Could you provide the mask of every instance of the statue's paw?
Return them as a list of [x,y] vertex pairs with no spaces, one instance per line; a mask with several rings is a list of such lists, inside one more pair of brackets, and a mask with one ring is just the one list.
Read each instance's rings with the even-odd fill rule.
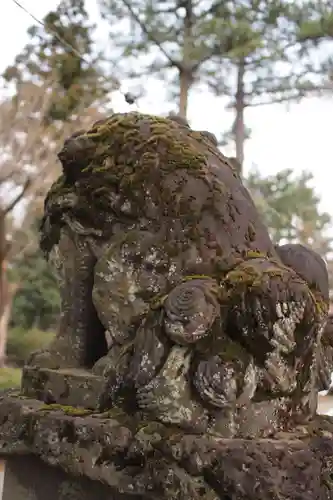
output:
[[[288,363],[287,358],[297,347],[295,335],[296,330],[303,318],[306,305],[306,300],[295,301],[291,300],[289,301],[283,301],[275,303],[275,313],[272,314],[273,319],[272,326],[268,333],[269,343],[272,349],[267,351],[264,364],[270,383],[270,387],[273,392],[291,393],[295,390],[297,385],[295,368]],[[258,303],[257,312],[257,319],[262,313],[262,309]]]
[[202,399],[209,404],[218,408],[225,408],[232,405],[241,406],[246,405],[253,397],[257,387],[257,375],[253,360],[248,361],[247,366],[243,366],[239,360],[233,361],[225,361],[218,356],[215,356],[207,360],[200,361],[193,379],[193,383]]
[[165,316],[165,331],[171,340],[181,345],[193,344],[207,335],[215,320],[219,314],[218,291],[217,283],[212,279],[193,279],[180,284],[171,291],[165,300],[164,304]]
[[132,381],[135,387],[138,388],[146,385],[154,378],[166,359],[167,354],[169,349],[167,344],[171,343],[161,334],[162,325],[161,314],[156,313],[156,311],[152,311],[147,316],[137,331],[133,346],[133,354],[131,358],[129,372],[128,376]]
[[296,347],[295,334],[295,330],[302,320],[305,312],[306,304],[306,300],[294,301],[277,301],[271,307],[266,300],[260,300],[257,296],[253,302],[253,317],[255,321],[256,329],[257,333],[265,337],[273,349],[278,349],[280,353],[287,354],[291,353]]
[[139,407],[146,410],[153,411],[157,411],[162,414],[172,411],[189,391],[186,375],[188,371],[190,362],[190,353],[185,347],[175,346],[171,351],[160,373],[147,384],[137,390],[137,399]]
[[195,375],[193,379],[193,383],[203,401],[204,401],[218,408],[223,408],[235,402],[237,397],[237,375],[234,364],[231,362],[223,362],[218,355],[207,360],[203,360],[199,362]]
[[207,412],[198,402],[193,399],[189,382],[187,378],[187,374],[189,367],[189,354],[187,349],[176,345],[172,350],[164,366],[159,375],[152,380],[145,387],[140,387],[137,391],[137,401],[139,408],[152,414],[154,418],[164,423],[168,423],[183,426],[187,428],[206,429],[208,424]]
[[176,380],[167,380],[162,377],[157,377],[146,386],[141,388],[137,392],[137,404],[141,410],[150,414],[156,419],[164,423],[182,426],[189,429],[206,429],[208,425],[208,412],[197,402],[192,399],[190,389],[184,387],[184,384]]
[[[97,361],[92,370],[94,374],[100,375],[104,377],[105,383],[100,400],[100,407],[104,410],[108,407],[112,407],[117,399],[119,391],[125,387],[127,383],[127,377],[130,360],[132,352],[132,343],[130,342],[125,346],[116,345],[111,348],[107,355],[101,358]],[[128,399],[131,399],[132,395],[128,394]]]
[[54,350],[49,349],[39,350],[32,353],[27,360],[26,365],[41,368],[58,369],[68,367],[68,363],[64,357],[58,352]]
[[232,327],[242,331],[244,336],[252,336],[253,338],[264,337],[268,342],[272,342],[273,348],[278,342],[283,352],[290,352],[294,347],[293,334],[297,325],[302,321],[305,308],[310,296],[309,289],[305,282],[289,269],[265,258],[259,258],[245,261],[226,275],[221,287],[229,291],[229,298],[233,304],[229,313]]
[[[184,411],[188,397],[188,395],[184,396],[182,384],[179,384],[177,380],[172,381],[168,380],[162,376],[154,378],[147,386],[140,388],[137,392],[137,402],[140,409],[153,415],[159,420],[165,423],[180,424],[184,419],[184,415],[186,415],[186,410]],[[189,400],[189,407],[193,403]]]

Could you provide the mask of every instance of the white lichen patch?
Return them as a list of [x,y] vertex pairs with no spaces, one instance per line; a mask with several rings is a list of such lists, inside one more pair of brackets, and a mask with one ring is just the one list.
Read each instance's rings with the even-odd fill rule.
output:
[[160,260],[158,257],[158,253],[156,249],[157,248],[152,247],[149,252],[145,255],[144,260],[147,263],[154,264],[155,266],[159,264]]
[[173,263],[171,263],[169,267],[168,276],[169,280],[173,275],[175,275],[177,271],[177,268],[175,264]]
[[52,248],[49,254],[48,258],[49,262],[51,265],[60,284],[62,284],[64,277],[64,270],[63,259],[60,252],[59,245],[55,244]]

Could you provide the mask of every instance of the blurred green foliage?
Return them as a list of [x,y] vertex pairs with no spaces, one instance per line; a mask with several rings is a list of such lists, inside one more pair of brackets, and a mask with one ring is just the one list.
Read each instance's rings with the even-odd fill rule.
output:
[[247,186],[260,212],[275,244],[290,243],[300,243],[309,246],[326,258],[332,251],[332,243],[333,239],[330,232],[332,221],[330,214],[320,209],[320,200],[314,188],[313,175],[307,171],[296,175],[292,169],[284,169],[273,175],[264,176],[257,170],[252,170],[245,180]]
[[21,380],[21,371],[19,368],[9,367],[3,367],[5,368],[0,368],[0,390],[6,389],[17,388],[20,386]]
[[10,276],[11,280],[19,284],[19,288],[14,298],[12,311],[11,328],[20,328],[26,330],[34,328],[41,330],[53,330],[56,328],[60,312],[60,298],[57,280],[50,265],[44,258],[40,250],[38,249],[29,254],[25,254],[20,260],[12,262]]
[[31,353],[37,350],[47,348],[54,337],[54,333],[49,331],[43,331],[36,328],[30,329],[28,330],[20,328],[12,328],[9,332],[7,344],[7,359],[9,363],[18,366],[23,366],[25,362]]

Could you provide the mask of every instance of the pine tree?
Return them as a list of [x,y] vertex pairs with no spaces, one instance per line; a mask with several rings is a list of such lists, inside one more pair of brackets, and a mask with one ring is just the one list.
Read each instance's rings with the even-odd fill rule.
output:
[[[275,0],[271,2],[264,0],[231,1],[231,15],[229,23],[233,26],[234,36],[239,32],[243,34],[244,45],[234,43],[235,49],[228,54],[222,54],[218,71],[211,70],[212,76],[211,87],[217,95],[227,95],[230,100],[228,108],[234,110],[234,120],[231,130],[224,135],[224,142],[234,143],[235,155],[241,166],[244,160],[244,144],[251,134],[246,125],[246,110],[250,107],[268,104],[296,101],[315,93],[319,93],[328,86],[318,78],[318,71],[321,75],[330,74],[326,66],[318,67],[318,60],[320,52],[320,43],[329,38],[330,15],[327,9],[322,11],[320,4],[306,1],[296,5],[284,0]],[[306,33],[310,26],[315,30],[309,19],[321,19],[320,26],[325,26],[326,30],[318,30],[319,35],[317,46],[311,45],[311,51]],[[232,78],[223,81],[221,88],[221,71],[226,65]],[[244,33],[248,33],[247,39]]]
[[329,256],[333,249],[333,239],[329,233],[332,223],[332,217],[326,212],[322,212],[319,207],[320,200],[311,184],[313,177],[311,173],[304,172],[296,177],[291,169],[285,169],[275,175],[263,176],[257,171],[252,171],[246,180],[246,184],[254,199],[270,232],[272,238],[275,244],[288,243],[301,243],[308,246],[317,251],[324,257]]
[[[189,92],[199,86],[203,89],[213,90],[216,95],[227,97],[235,116],[231,130],[224,137],[234,142],[237,161],[242,166],[244,158],[244,144],[249,135],[246,125],[245,115],[247,107],[299,99],[317,90],[319,85],[315,63],[318,53],[313,50],[309,57],[305,55],[304,48],[306,42],[303,36],[306,22],[310,15],[320,11],[319,4],[306,1],[295,5],[288,0],[235,0],[198,2],[194,0],[161,0],[153,2],[149,0],[100,0],[103,15],[110,24],[110,33],[117,46],[118,65],[123,69],[123,78],[148,76],[160,78],[168,84],[170,101],[178,98],[178,113],[186,118]],[[119,18],[126,19],[119,25]]]
[[[112,39],[118,48],[117,57],[117,65],[123,69],[123,77],[134,77],[139,78],[147,75],[159,78],[168,84],[170,100],[178,99],[178,114],[186,119],[189,91],[202,81],[202,75],[209,77],[210,73],[209,63],[211,59],[234,48],[229,45],[235,42],[228,34],[220,36],[217,44],[216,37],[216,32],[220,30],[222,25],[217,22],[217,16],[222,21],[228,14],[228,7],[220,7],[217,15],[214,3],[209,1],[203,3],[196,0],[169,0],[165,1],[139,0],[100,0],[103,17],[109,21]],[[119,26],[119,19],[123,20]]]

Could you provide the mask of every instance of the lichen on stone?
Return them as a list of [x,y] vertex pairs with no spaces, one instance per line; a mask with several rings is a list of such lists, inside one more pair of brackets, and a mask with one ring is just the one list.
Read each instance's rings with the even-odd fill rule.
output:
[[77,417],[81,416],[85,416],[92,415],[94,412],[90,410],[80,407],[76,407],[67,405],[63,405],[56,403],[52,403],[54,404],[46,404],[40,407],[38,411],[42,412],[46,412],[59,411],[67,415],[77,416]]
[[60,334],[51,350],[73,352],[64,356],[67,362],[90,367],[106,381],[100,400],[102,409],[122,408],[125,413],[141,414],[150,420],[201,433],[224,433],[230,437],[254,432],[246,416],[256,412],[269,415],[258,434],[272,432],[285,424],[285,414],[310,419],[314,410],[306,403],[315,393],[316,389],[312,373],[315,369],[313,363],[325,314],[325,294],[315,288],[326,280],[324,270],[305,275],[306,262],[298,269],[274,246],[249,193],[243,184],[236,166],[219,151],[216,141],[207,133],[194,131],[181,120],[133,113],[116,113],[68,139],[59,154],[63,169],[63,175],[52,187],[45,201],[45,211],[41,229],[41,245],[46,255],[56,255],[62,278],[63,313]]

